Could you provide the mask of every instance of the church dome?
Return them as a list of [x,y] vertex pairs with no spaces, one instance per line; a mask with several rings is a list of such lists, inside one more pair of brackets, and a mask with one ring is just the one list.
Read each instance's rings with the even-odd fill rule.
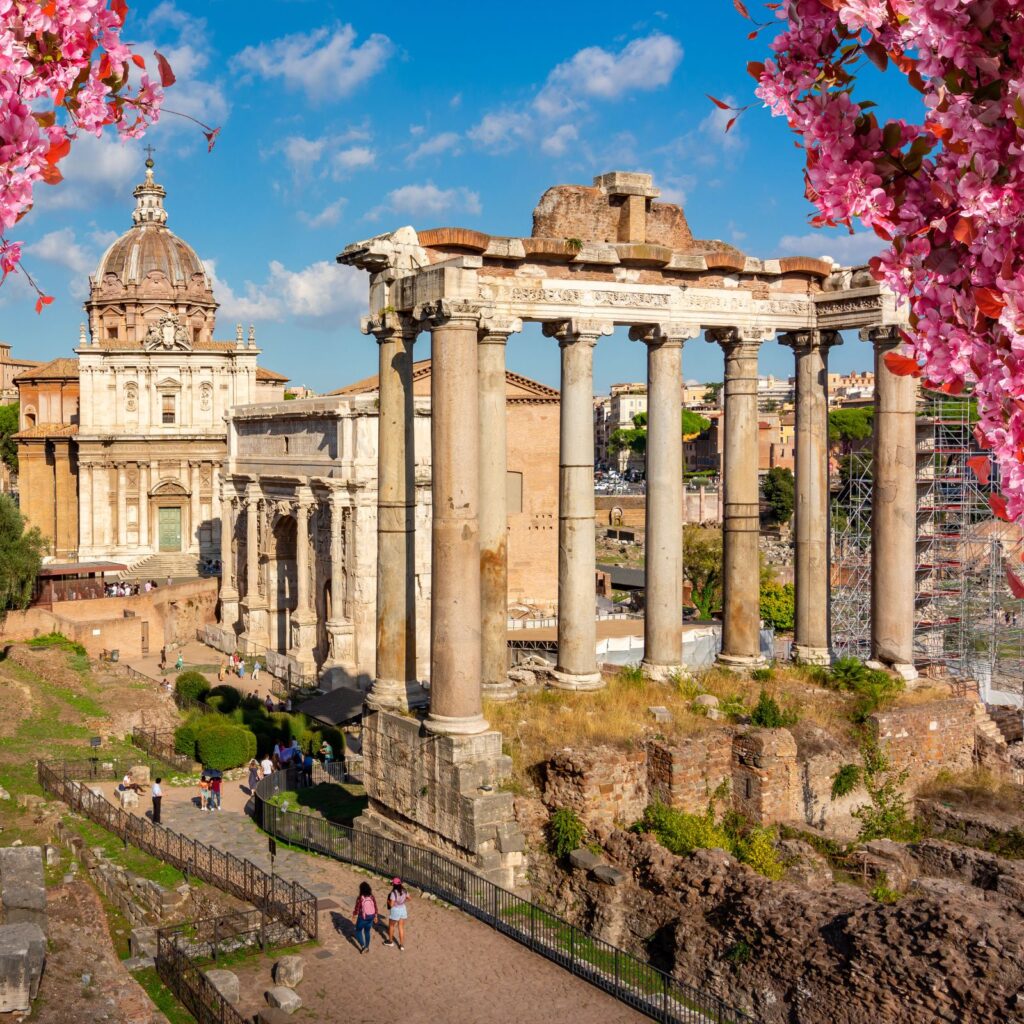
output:
[[167,191],[153,179],[153,163],[151,159],[146,161],[146,180],[135,188],[136,207],[133,213],[133,227],[115,241],[102,256],[94,278],[95,283],[103,283],[111,273],[123,285],[145,285],[154,271],[173,286],[187,285],[196,281],[196,275],[201,275],[202,283],[208,291],[210,284],[202,263],[193,248],[166,227],[167,212],[162,204]]

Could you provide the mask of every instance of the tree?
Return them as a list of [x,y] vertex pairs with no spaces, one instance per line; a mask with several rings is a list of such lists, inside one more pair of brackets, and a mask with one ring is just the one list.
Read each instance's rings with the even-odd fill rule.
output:
[[12,473],[17,473],[18,469],[17,448],[13,435],[19,430],[19,407],[18,402],[4,405],[0,405],[0,459]]
[[25,522],[13,500],[7,495],[0,495],[0,623],[5,618],[8,611],[26,608],[31,600],[34,582],[41,566],[41,558],[46,549],[46,543],[36,527],[25,531]]
[[[613,455],[627,449],[642,458],[646,457],[648,412],[639,412],[632,417],[634,428],[619,428],[612,432],[608,441],[609,452]],[[711,427],[711,421],[684,408],[681,415],[681,430],[684,438],[691,438],[702,433]]]
[[792,471],[784,467],[774,467],[767,472],[762,487],[764,496],[768,504],[772,520],[780,524],[786,524],[792,516],[795,505],[795,485]]
[[846,445],[866,440],[872,436],[873,428],[874,407],[842,408],[831,410],[828,415],[829,431],[829,441],[835,443],[839,442]]
[[723,382],[708,382],[706,391],[703,396],[703,400],[706,404],[714,406],[718,404],[721,390],[723,386]]
[[[910,305],[906,356],[892,351],[884,357],[891,373],[924,375],[927,384],[955,396],[971,383],[978,402],[980,435],[998,462],[1004,497],[992,503],[997,516],[1024,519],[1024,207],[1024,100],[1019,86],[1024,47],[1018,0],[785,0],[776,11],[782,31],[771,43],[772,59],[747,65],[758,83],[756,93],[773,112],[786,118],[806,153],[806,195],[817,208],[814,226],[851,225],[855,217],[879,236],[881,253],[868,262],[873,274]],[[874,104],[853,97],[868,61],[882,71],[901,75],[923,97],[915,119],[879,117]]]
[[760,615],[766,626],[778,632],[789,632],[793,630],[795,619],[795,590],[793,584],[782,584],[773,579],[762,579],[760,587]]
[[687,523],[683,529],[683,577],[692,585],[691,599],[704,620],[710,617],[712,612],[721,607],[722,591],[722,535],[720,530]]

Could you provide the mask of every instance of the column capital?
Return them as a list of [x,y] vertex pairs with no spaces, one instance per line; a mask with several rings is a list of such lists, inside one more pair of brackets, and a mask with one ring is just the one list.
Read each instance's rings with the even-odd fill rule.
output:
[[629,330],[629,336],[630,340],[643,342],[648,345],[667,347],[682,347],[687,340],[691,340],[699,336],[701,332],[700,325],[668,321],[648,324],[633,325]]
[[315,497],[311,488],[307,485],[301,485],[296,491],[297,504],[300,511],[310,509],[315,503]]
[[361,318],[361,332],[366,335],[373,334],[379,343],[390,339],[396,335],[414,340],[421,328],[414,317],[407,313],[402,313],[391,310],[384,310],[376,314]]
[[797,331],[783,332],[779,334],[778,341],[782,345],[792,348],[796,354],[812,351],[818,348],[827,349],[835,345],[842,344],[842,337],[838,331],[820,330]]
[[613,333],[614,325],[611,321],[576,318],[542,324],[544,336],[556,338],[561,346],[577,343],[583,343],[594,347],[601,336],[609,336]]
[[252,507],[258,503],[263,497],[262,491],[259,484],[254,481],[248,484],[245,491],[245,498],[248,506]]
[[859,331],[859,336],[862,341],[870,341],[877,351],[885,352],[901,345],[904,341],[901,328],[896,325],[881,325],[873,327],[863,328]]
[[741,327],[731,326],[709,328],[705,331],[706,339],[710,342],[717,343],[725,349],[751,346],[756,351],[762,342],[771,340],[775,332],[773,328],[755,325]]
[[482,315],[479,326],[480,334],[479,340],[480,344],[495,344],[502,345],[506,343],[510,334],[522,332],[523,323],[521,319],[517,317],[488,315]]
[[422,329],[432,330],[453,323],[465,326],[479,326],[482,317],[489,317],[492,311],[478,303],[460,299],[440,299],[435,301],[418,305],[413,310],[412,316]]

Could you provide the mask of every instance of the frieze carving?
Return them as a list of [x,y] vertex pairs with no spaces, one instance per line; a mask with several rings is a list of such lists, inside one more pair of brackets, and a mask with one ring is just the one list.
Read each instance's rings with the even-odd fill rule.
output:
[[858,314],[880,311],[883,307],[882,295],[874,295],[857,298],[829,299],[820,301],[816,304],[819,315]]
[[591,293],[590,297],[593,305],[647,307],[668,307],[670,303],[670,295],[665,293],[612,291],[599,290]]
[[212,407],[213,388],[210,383],[204,382],[200,387],[200,409],[204,411],[209,411]]
[[539,303],[570,304],[580,305],[582,298],[582,294],[579,290],[567,289],[554,289],[519,287],[513,287],[511,295],[512,302]]

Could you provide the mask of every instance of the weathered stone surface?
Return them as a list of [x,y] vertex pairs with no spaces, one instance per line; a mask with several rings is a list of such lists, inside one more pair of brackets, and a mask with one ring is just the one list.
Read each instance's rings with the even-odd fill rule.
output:
[[38,925],[28,922],[0,925],[0,1012],[27,1011],[36,996],[46,957],[46,937]]
[[240,997],[240,984],[237,975],[228,970],[220,969],[214,969],[206,971],[206,978],[228,1003],[236,1006]]
[[47,844],[45,848],[45,861],[47,866],[54,866],[60,863],[61,859],[61,853],[60,848],[51,844]]
[[139,764],[131,767],[130,771],[132,782],[141,786],[148,786],[151,782],[151,775],[149,766],[144,764]]
[[283,1011],[287,1014],[291,1014],[301,1007],[302,1001],[299,995],[292,989],[284,986],[274,986],[265,993],[268,1004]]
[[155,958],[151,956],[135,956],[122,961],[124,968],[130,972],[134,972],[151,968],[155,965]]
[[607,885],[618,886],[624,884],[627,880],[625,873],[618,868],[612,865],[600,864],[593,869],[592,873],[595,880]]
[[778,845],[780,857],[786,868],[785,880],[809,889],[824,888],[833,882],[833,873],[826,860],[808,843],[798,840],[782,840]]
[[157,929],[153,927],[137,927],[132,930],[129,936],[129,949],[132,957],[155,957],[157,952]]
[[869,878],[877,878],[884,873],[888,886],[901,891],[906,891],[919,872],[911,852],[905,845],[888,840],[872,840],[851,854],[850,859],[855,868]]
[[295,955],[290,955],[281,958],[273,965],[272,976],[277,985],[293,988],[301,982],[304,974],[304,961],[302,957]]
[[712,694],[698,694],[694,699],[693,703],[695,707],[718,708],[720,703],[718,697]]
[[9,924],[24,922],[36,924],[45,932],[46,928],[46,896],[42,849],[36,846],[12,847],[0,849],[0,901],[3,905],[4,921]]
[[570,864],[575,868],[586,871],[592,870],[602,863],[601,858],[588,849],[581,847],[570,852],[569,857]]
[[286,1024],[291,1020],[290,1015],[280,1008],[268,1006],[260,1009],[256,1016],[256,1024]]
[[671,745],[661,741],[652,741],[647,744],[647,770],[650,798],[666,805],[691,813],[703,813],[711,796],[723,784],[730,784],[732,765],[732,733],[723,729],[683,738]]
[[128,789],[119,790],[118,794],[121,807],[127,810],[139,806],[139,796],[134,790]]
[[575,811],[586,825],[592,829],[617,823],[630,824],[640,818],[649,800],[645,751],[620,751],[607,746],[583,750],[564,750],[555,755],[544,767],[542,798],[549,808],[569,807]]

